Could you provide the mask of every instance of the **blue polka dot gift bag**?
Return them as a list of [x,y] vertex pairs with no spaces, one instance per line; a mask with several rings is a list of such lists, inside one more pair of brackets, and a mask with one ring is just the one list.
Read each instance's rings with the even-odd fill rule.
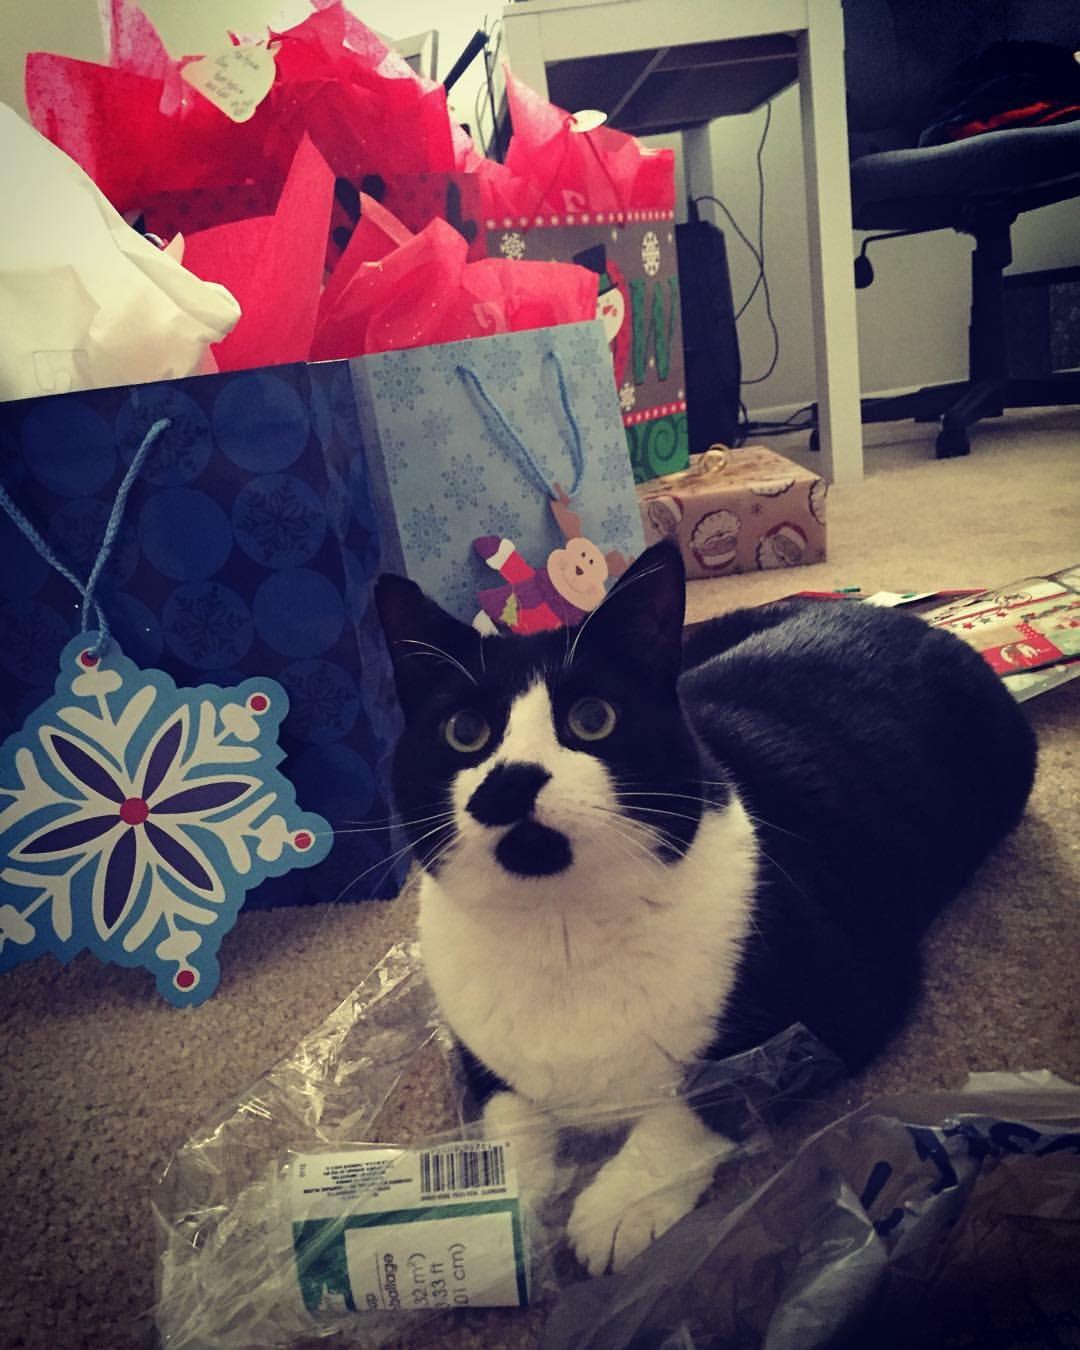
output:
[[[0,764],[0,949],[0,969],[21,942],[33,951],[32,879],[42,868],[51,877],[54,948],[63,958],[79,940],[80,914],[94,915],[97,937],[111,935],[121,954],[98,953],[134,965],[140,942],[157,948],[161,991],[177,1001],[212,988],[215,976],[195,951],[208,915],[230,902],[255,907],[394,896],[404,877],[389,822],[388,759],[398,725],[391,673],[370,596],[382,555],[348,363],[295,365],[0,403],[0,485],[23,524],[0,511],[0,741],[15,749]],[[101,553],[111,514],[118,519],[92,599],[111,635],[99,665],[79,593]],[[149,913],[155,874],[171,879],[175,903],[167,916]],[[141,677],[146,686],[119,714],[124,689]],[[122,484],[127,493],[121,515],[114,511]]]

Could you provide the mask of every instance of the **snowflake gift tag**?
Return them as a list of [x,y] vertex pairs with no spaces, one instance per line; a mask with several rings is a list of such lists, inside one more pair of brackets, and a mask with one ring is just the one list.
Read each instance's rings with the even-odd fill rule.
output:
[[84,948],[115,964],[146,967],[154,973],[160,994],[178,1006],[202,1002],[219,982],[217,950],[249,891],[265,879],[322,861],[331,847],[331,829],[321,817],[298,810],[293,787],[277,767],[283,757],[276,734],[289,705],[286,693],[273,679],[250,679],[231,689],[210,685],[180,689],[163,671],[139,669],[112,643],[96,658],[96,633],[76,637],[64,650],[54,694],[0,748],[0,971],[48,950],[65,962]]

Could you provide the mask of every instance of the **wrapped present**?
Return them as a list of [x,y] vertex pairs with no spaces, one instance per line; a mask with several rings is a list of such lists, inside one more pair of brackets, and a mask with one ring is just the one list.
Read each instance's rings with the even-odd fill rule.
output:
[[826,482],[818,475],[761,446],[733,450],[713,446],[703,454],[692,457],[689,469],[638,485],[638,499],[647,543],[669,535],[678,541],[689,577],[699,578],[815,563],[826,559]]

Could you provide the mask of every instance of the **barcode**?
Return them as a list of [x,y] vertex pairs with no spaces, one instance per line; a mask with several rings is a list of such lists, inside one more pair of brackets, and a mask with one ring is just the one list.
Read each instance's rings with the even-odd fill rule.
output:
[[506,1186],[504,1145],[478,1145],[420,1152],[420,1190],[424,1196],[478,1188]]

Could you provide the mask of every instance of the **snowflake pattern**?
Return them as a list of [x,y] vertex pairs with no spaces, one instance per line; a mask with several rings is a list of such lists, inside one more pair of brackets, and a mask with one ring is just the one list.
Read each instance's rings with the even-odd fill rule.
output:
[[422,562],[443,559],[445,547],[450,543],[449,519],[432,505],[412,510],[404,523],[405,532],[408,538],[408,546]]
[[478,610],[477,590],[493,584],[493,574],[485,568],[486,575],[477,582],[478,572],[464,569],[448,578],[444,591],[443,603],[446,610],[464,622],[471,623]]
[[252,640],[252,620],[247,607],[233,591],[216,583],[195,584],[178,588],[166,603],[163,617],[170,644],[181,658],[198,667],[209,669],[226,668],[246,652]]
[[523,358],[520,351],[508,345],[496,344],[486,355],[484,366],[485,382],[497,390],[504,390],[523,377]]
[[54,694],[0,750],[0,970],[48,950],[66,961],[84,948],[119,964],[145,966],[154,972],[160,994],[176,1004],[199,1003],[212,993],[218,979],[217,946],[234,921],[248,890],[270,877],[320,862],[331,848],[330,828],[321,817],[297,811],[292,787],[278,770],[277,730],[289,702],[275,681],[255,678],[233,688],[180,689],[162,672],[140,670],[112,644],[101,658],[92,655],[94,634],[84,634],[66,645]]
[[51,661],[47,667],[42,658],[42,652],[55,651],[69,631],[64,621],[56,611],[35,599],[0,602],[0,621],[3,627],[3,643],[0,647],[0,663],[8,671],[26,684],[36,685],[46,683],[52,676]]
[[526,240],[521,234],[515,231],[509,231],[502,234],[498,246],[500,254],[505,258],[516,261],[523,259],[526,253]]
[[[49,529],[49,539],[61,559],[78,574],[87,575],[96,559],[110,511],[104,503],[89,499],[76,499],[64,503],[53,513]],[[137,565],[139,550],[134,530],[130,525],[122,525],[115,543],[102,571],[102,581],[110,587],[128,579]]]
[[324,516],[314,495],[304,483],[285,475],[268,475],[249,484],[237,498],[237,508],[234,512],[234,528],[243,547],[257,561],[270,566],[297,565],[308,560],[321,544],[324,531]]
[[642,236],[641,253],[642,265],[647,275],[651,277],[657,275],[661,266],[661,248],[659,239],[655,231],[649,230]]
[[480,506],[485,489],[486,479],[483,467],[478,461],[471,457],[462,457],[451,455],[447,466],[441,473],[445,499],[460,511],[466,508],[477,510]]
[[633,522],[627,510],[620,504],[611,505],[605,512],[601,522],[601,532],[600,539],[605,545],[610,541],[620,541],[625,539],[631,532]]
[[[564,349],[563,354],[565,362],[571,369],[586,369],[595,362],[598,348],[606,350],[607,344],[592,331],[591,324],[584,327],[570,328],[561,339],[560,346]],[[542,359],[543,351],[538,353],[538,360]]]
[[532,384],[522,401],[522,408],[525,416],[531,426],[544,426],[549,425],[552,417],[552,404],[551,397],[541,382],[537,381]]
[[636,389],[634,385],[631,381],[626,381],[619,389],[618,393],[620,409],[625,413],[632,411],[636,402]]
[[164,385],[138,389],[117,417],[118,441],[123,459],[129,463],[156,420],[167,419],[169,424],[158,437],[142,469],[141,476],[154,486],[176,486],[190,482],[203,472],[213,451],[207,415],[193,399],[182,391]]
[[281,680],[288,693],[290,704],[287,730],[300,740],[324,743],[340,739],[352,729],[360,710],[360,701],[355,681],[341,666],[322,660],[309,660],[296,663],[281,673]]
[[619,442],[599,455],[597,462],[600,481],[608,488],[624,490],[632,480],[632,470],[627,452],[625,439],[620,438]]
[[508,502],[504,501],[489,504],[485,516],[488,532],[514,540],[520,539],[522,527],[522,513]]
[[371,358],[373,388],[378,398],[384,401],[391,415],[415,412],[419,401],[423,395],[423,366],[416,356],[407,351],[392,351]]
[[437,410],[426,415],[421,422],[421,429],[425,442],[435,448],[443,448],[448,444],[453,428],[453,423],[450,417],[444,412]]
[[392,490],[396,490],[400,487],[409,467],[400,444],[391,437],[386,437],[383,441],[383,449],[384,465],[389,486]]

